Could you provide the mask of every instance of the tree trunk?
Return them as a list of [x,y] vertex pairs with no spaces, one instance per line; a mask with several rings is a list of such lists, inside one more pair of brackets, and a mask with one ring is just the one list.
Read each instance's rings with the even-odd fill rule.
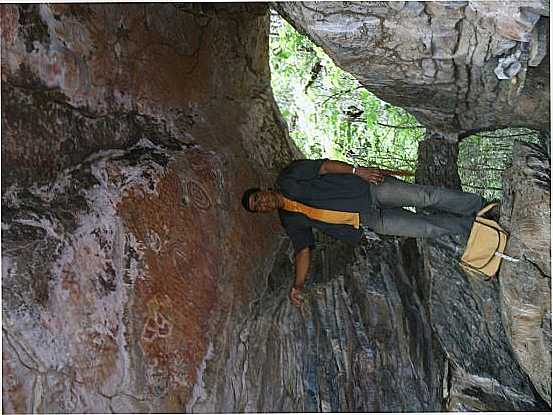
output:
[[461,182],[459,177],[457,164],[458,154],[458,143],[452,143],[447,141],[441,137],[436,137],[434,134],[431,138],[427,133],[427,138],[419,143],[418,154],[418,161],[415,179],[417,183],[422,184],[444,187],[457,190],[461,190]]

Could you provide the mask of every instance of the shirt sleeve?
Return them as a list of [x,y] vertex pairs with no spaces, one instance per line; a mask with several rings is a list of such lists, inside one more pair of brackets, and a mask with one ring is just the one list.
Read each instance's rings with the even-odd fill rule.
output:
[[287,233],[291,240],[293,245],[295,254],[307,247],[313,250],[315,246],[315,242],[312,230],[313,229],[306,227],[299,228],[287,229]]
[[312,228],[304,223],[305,219],[302,215],[292,215],[279,211],[281,222],[287,234],[290,238],[294,247],[294,252],[297,253],[306,247],[312,249],[316,246]]
[[306,159],[300,159],[292,162],[285,168],[283,170],[279,176],[279,180],[284,180],[288,179],[297,180],[309,180],[315,178],[319,176],[319,172],[322,165],[327,159],[318,159],[314,160]]

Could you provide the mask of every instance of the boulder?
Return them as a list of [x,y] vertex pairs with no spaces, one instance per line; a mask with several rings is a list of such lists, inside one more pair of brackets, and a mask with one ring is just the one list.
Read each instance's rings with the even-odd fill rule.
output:
[[364,86],[383,100],[406,109],[430,130],[454,140],[482,129],[488,130],[517,125],[544,130],[549,128],[550,111],[549,82],[549,2],[537,0],[533,1],[466,1],[424,2],[420,1],[396,2],[377,1],[365,2],[274,2],[273,7],[299,31],[305,34],[320,47],[344,70],[354,75]]
[[504,173],[505,195],[501,210],[501,223],[510,233],[507,253],[520,260],[517,262],[504,261],[500,275],[500,294],[502,316],[508,339],[521,366],[529,376],[540,395],[551,405],[551,250],[550,152],[546,144],[551,138],[543,137],[545,141],[541,146],[522,143],[517,143],[514,148],[513,165]]

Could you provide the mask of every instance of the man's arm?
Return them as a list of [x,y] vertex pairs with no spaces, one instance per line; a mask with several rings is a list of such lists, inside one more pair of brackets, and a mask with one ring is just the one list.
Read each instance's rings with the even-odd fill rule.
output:
[[289,296],[292,303],[297,306],[300,306],[302,301],[300,297],[301,292],[303,291],[305,279],[309,268],[310,260],[310,247],[305,247],[298,252],[295,256],[295,279],[294,284],[290,292]]
[[360,167],[356,167],[344,162],[333,160],[324,161],[319,170],[319,174],[322,175],[331,173],[336,174],[354,174],[369,182],[377,184],[384,180],[385,172],[377,168]]

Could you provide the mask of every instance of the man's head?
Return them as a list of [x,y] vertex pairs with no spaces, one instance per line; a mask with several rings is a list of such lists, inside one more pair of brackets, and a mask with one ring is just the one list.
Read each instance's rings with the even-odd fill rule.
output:
[[273,191],[265,191],[258,188],[250,188],[244,192],[242,199],[243,206],[247,211],[256,213],[257,212],[263,213],[270,212],[274,211],[280,207],[280,201],[278,193]]

